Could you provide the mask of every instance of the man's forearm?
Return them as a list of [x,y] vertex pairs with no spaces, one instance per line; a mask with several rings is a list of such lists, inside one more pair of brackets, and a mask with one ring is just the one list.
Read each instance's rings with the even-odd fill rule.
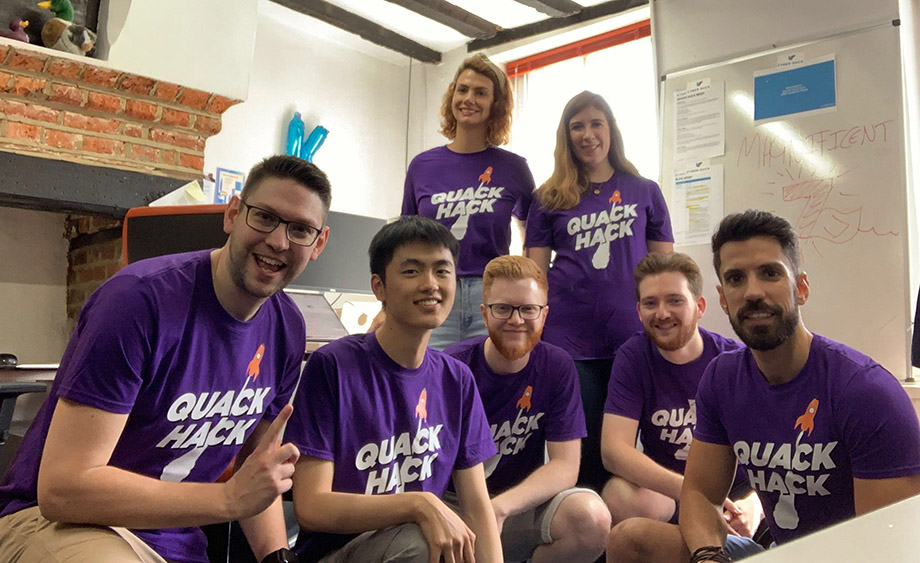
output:
[[622,446],[614,449],[607,457],[607,469],[612,473],[636,485],[662,494],[676,500],[680,499],[681,489],[683,482],[682,476],[662,466],[643,453],[632,447]]
[[577,480],[578,466],[571,467],[562,460],[552,460],[537,469],[517,485],[492,498],[492,505],[498,515],[504,518],[512,515],[521,513],[536,507],[551,499],[559,493],[574,486]]
[[249,518],[240,519],[239,523],[257,560],[261,561],[266,555],[277,550],[289,547],[285,522],[283,513],[281,496],[276,501],[261,513]]
[[44,478],[39,474],[38,503],[43,515],[55,522],[92,524],[140,529],[170,528],[202,525],[228,521],[242,517],[230,506],[224,491],[225,484],[203,483],[166,482],[109,466],[101,466],[73,475],[60,475]]
[[491,505],[486,497],[479,502],[467,502],[462,508],[462,516],[467,525],[475,535],[475,556],[477,562],[496,563],[503,561],[503,555],[501,541],[498,531],[494,513]]
[[680,500],[679,527],[689,550],[692,554],[696,549],[705,546],[720,546],[724,545],[727,533],[727,527],[722,515],[722,507],[710,503],[703,494],[697,491],[685,491]]
[[311,495],[301,503],[299,497],[296,504],[298,523],[303,528],[311,531],[346,534],[363,532],[411,522],[417,523],[421,515],[418,496],[430,494],[413,492],[388,495],[369,495],[333,492],[325,492]]

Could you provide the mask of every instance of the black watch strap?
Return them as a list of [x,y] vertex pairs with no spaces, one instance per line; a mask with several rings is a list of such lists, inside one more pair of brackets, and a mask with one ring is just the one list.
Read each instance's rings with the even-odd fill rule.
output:
[[298,563],[299,559],[295,553],[289,549],[283,548],[267,554],[262,560],[261,563]]

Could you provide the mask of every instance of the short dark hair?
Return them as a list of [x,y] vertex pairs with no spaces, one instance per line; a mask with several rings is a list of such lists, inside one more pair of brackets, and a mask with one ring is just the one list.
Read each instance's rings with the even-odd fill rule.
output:
[[698,298],[702,295],[702,288],[703,284],[701,272],[694,260],[685,254],[677,252],[649,252],[639,263],[633,272],[636,288],[636,296],[637,300],[641,299],[639,287],[641,283],[646,277],[667,272],[674,272],[682,274],[686,279],[693,297]]
[[267,178],[290,179],[312,191],[319,197],[322,203],[324,219],[329,210],[331,203],[331,186],[325,173],[315,165],[300,158],[287,155],[276,155],[265,158],[250,170],[239,198],[244,202],[256,191],[261,182]]
[[397,249],[413,242],[422,242],[438,248],[446,248],[451,252],[455,265],[458,259],[459,243],[446,227],[434,220],[418,216],[403,216],[397,220],[384,226],[373,238],[368,249],[371,273],[377,275],[385,282],[385,271]]
[[798,275],[800,268],[800,249],[797,235],[793,227],[786,219],[766,211],[750,209],[742,213],[732,214],[725,217],[712,237],[712,245],[714,265],[717,274],[721,282],[721,275],[720,271],[721,261],[720,251],[723,245],[729,242],[742,242],[757,237],[772,238],[778,243],[793,267],[793,274]]

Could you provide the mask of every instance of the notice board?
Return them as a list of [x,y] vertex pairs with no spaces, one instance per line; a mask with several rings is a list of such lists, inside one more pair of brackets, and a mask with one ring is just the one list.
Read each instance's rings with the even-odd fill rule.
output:
[[[909,344],[913,305],[909,294],[908,211],[906,180],[899,27],[890,23],[669,75],[661,83],[661,184],[674,218],[686,221],[693,204],[680,187],[680,171],[698,165],[717,174],[723,189],[712,198],[719,216],[754,208],[771,211],[788,219],[798,232],[803,252],[803,264],[811,285],[811,296],[801,310],[807,328],[869,354],[902,380],[909,372]],[[677,97],[700,85],[724,89],[724,131],[722,154],[706,158],[678,159],[695,153],[677,149]],[[677,250],[690,254],[703,269],[708,310],[702,325],[727,335],[733,335],[726,315],[720,310],[710,247],[699,237],[676,241]],[[811,85],[805,78],[797,82],[781,72],[802,69],[815,62],[817,81],[828,77],[828,60],[832,68],[833,92]],[[776,74],[790,82],[779,88],[762,81]],[[819,92],[819,100],[802,104],[800,93]],[[788,94],[792,113],[785,114],[780,107]],[[755,101],[755,77],[760,79],[756,88],[761,99]],[[755,120],[757,112],[769,118]]]

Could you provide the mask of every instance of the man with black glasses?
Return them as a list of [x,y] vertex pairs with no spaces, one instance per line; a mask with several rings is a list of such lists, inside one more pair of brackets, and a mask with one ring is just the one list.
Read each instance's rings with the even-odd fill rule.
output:
[[[292,409],[287,405],[296,383],[304,354],[305,326],[300,310],[280,291],[322,252],[330,233],[325,224],[332,192],[326,176],[316,166],[296,158],[276,155],[253,167],[241,195],[232,199],[224,215],[224,230],[230,237],[222,248],[154,258],[129,265],[100,287],[87,302],[63,358],[49,396],[29,430],[0,488],[0,557],[1,561],[206,562],[205,539],[197,526],[238,519],[257,557],[265,561],[290,561],[279,495],[289,489],[298,451],[292,444],[281,445],[280,435]],[[236,456],[234,476],[224,483],[214,483]]]
[[505,561],[593,561],[603,552],[605,539],[610,527],[610,515],[601,498],[592,490],[575,488],[579,469],[581,440],[586,434],[576,369],[570,355],[560,348],[540,341],[547,310],[547,279],[541,268],[530,259],[519,256],[501,256],[490,261],[484,270],[482,314],[489,333],[448,347],[445,351],[470,367],[476,380],[498,453],[485,464],[487,483],[500,532]]

